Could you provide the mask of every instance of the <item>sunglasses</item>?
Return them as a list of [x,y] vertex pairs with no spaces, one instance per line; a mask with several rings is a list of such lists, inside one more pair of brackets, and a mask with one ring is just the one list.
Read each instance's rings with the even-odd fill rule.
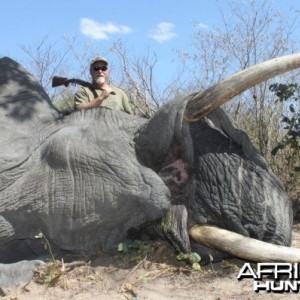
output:
[[108,67],[107,69],[107,66],[104,66],[102,67],[97,66],[92,69],[95,71],[99,71],[99,70],[103,71],[107,71]]

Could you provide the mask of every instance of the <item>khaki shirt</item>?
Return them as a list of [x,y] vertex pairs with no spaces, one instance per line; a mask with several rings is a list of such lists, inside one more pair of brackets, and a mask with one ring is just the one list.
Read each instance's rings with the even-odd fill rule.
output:
[[[113,92],[102,102],[100,106],[122,111],[126,112],[130,114],[134,114],[131,107],[127,96],[124,91],[116,87],[113,87]],[[103,90],[101,89],[92,89],[88,87],[81,87],[81,89],[77,92],[76,93],[74,97],[75,102],[75,106],[76,106],[82,103],[89,102],[102,94]]]

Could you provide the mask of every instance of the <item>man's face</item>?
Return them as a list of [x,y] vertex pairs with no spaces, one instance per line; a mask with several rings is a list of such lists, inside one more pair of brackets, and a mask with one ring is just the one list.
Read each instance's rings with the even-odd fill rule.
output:
[[91,74],[94,82],[98,83],[96,84],[101,84],[105,83],[108,77],[108,68],[106,63],[104,62],[98,61],[93,64],[91,68]]

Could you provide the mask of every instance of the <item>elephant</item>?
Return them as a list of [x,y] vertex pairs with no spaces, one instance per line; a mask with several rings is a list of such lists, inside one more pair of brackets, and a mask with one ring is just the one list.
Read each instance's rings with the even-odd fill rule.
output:
[[[17,62],[8,57],[0,58],[0,126],[1,130],[0,179],[0,263],[13,263],[25,259],[35,259],[43,250],[40,241],[33,238],[41,232],[54,248],[65,251],[95,254],[100,249],[109,250],[128,237],[130,232],[143,230],[154,224],[155,228],[163,228],[157,234],[169,240],[177,251],[190,252],[199,244],[239,257],[256,261],[299,261],[300,252],[290,247],[291,242],[293,215],[291,201],[278,177],[273,173],[267,161],[252,144],[248,136],[220,106],[242,92],[259,83],[300,66],[300,54],[293,54],[264,62],[237,73],[204,91],[182,95],[166,103],[149,119],[106,108],[93,108],[62,115],[52,104],[48,95],[35,78]],[[258,247],[262,250],[258,252],[253,250]]]

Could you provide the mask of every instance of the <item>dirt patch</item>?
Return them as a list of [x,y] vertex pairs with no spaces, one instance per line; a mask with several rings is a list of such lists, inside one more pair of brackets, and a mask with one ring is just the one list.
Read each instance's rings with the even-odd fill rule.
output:
[[[100,253],[90,261],[86,258],[80,261],[65,257],[63,261],[48,264],[38,268],[34,279],[27,285],[14,290],[0,289],[0,299],[25,300],[45,299],[49,300],[66,299],[103,299],[114,300],[125,299],[138,300],[191,299],[219,300],[224,299],[299,299],[298,294],[269,294],[262,292],[257,294],[253,290],[253,279],[237,280],[237,275],[244,262],[236,259],[228,259],[221,262],[202,267],[200,271],[193,270],[190,264],[177,260],[173,251],[166,243],[156,242],[137,249],[131,249],[125,253],[119,252],[108,254]],[[295,225],[293,232],[293,246],[300,247],[300,225]]]

